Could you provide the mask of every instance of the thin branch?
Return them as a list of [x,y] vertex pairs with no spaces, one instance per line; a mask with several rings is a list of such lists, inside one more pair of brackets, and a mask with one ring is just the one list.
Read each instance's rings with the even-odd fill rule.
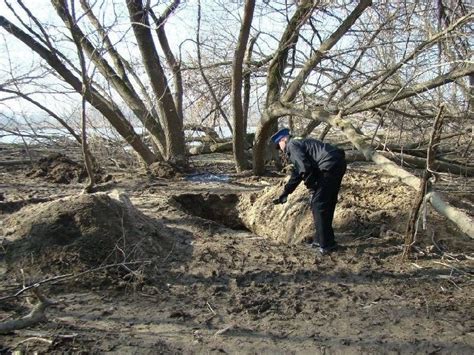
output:
[[282,100],[288,102],[293,100],[301,89],[306,79],[317,65],[318,65],[329,50],[337,43],[352,26],[365,10],[368,7],[372,4],[372,0],[361,0],[360,2],[352,12],[342,23],[332,35],[322,43],[320,47],[305,64],[294,80],[291,83],[286,91],[282,96]]

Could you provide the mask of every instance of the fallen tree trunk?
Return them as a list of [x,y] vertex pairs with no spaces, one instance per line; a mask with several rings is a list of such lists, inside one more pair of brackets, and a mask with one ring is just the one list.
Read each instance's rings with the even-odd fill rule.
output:
[[189,154],[193,155],[206,154],[221,152],[232,152],[233,150],[233,146],[232,141],[225,141],[227,142],[223,142],[211,144],[203,144],[199,146],[195,147],[193,147],[189,150]]
[[[382,167],[386,172],[393,176],[398,178],[401,182],[406,184],[418,191],[420,184],[420,179],[407,171],[378,152],[372,147],[366,143],[364,138],[361,134],[357,133],[355,129],[349,121],[337,115],[338,116],[330,116],[325,120],[332,125],[339,128],[358,150],[363,153],[367,160],[371,160]],[[469,237],[474,239],[474,222],[472,218],[462,211],[451,206],[443,200],[442,196],[438,192],[432,191],[425,196],[437,212],[448,218],[452,222],[457,225],[459,229]]]
[[[474,168],[472,167],[459,165],[459,164],[450,163],[439,161],[435,161],[432,166],[433,169],[440,172],[446,172],[458,175],[466,176],[470,177],[474,176]],[[426,159],[405,154],[392,153],[385,151],[377,151],[377,153],[391,160],[395,158],[400,162],[419,168],[424,168],[426,165]],[[353,151],[346,154],[346,158],[349,162],[366,160],[365,156],[362,152],[358,151]]]
[[233,149],[233,145],[232,141],[227,142],[212,144],[210,147],[211,152],[231,152]]
[[212,153],[209,145],[207,144],[202,144],[202,145],[190,148],[189,150],[189,154],[192,155],[208,154]]

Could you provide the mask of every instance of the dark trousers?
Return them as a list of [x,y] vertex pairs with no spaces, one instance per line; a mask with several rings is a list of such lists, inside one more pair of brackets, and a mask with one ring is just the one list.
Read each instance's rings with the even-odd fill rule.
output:
[[335,208],[337,203],[337,199],[341,184],[341,182],[346,170],[346,164],[345,160],[342,160],[329,171],[324,171],[320,174],[311,199],[311,208],[316,229],[315,242],[319,243],[322,248],[330,247],[335,244],[334,232],[332,226]]

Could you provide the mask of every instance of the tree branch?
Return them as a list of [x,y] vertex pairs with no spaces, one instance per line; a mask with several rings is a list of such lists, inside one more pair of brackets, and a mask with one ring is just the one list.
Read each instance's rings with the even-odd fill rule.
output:
[[343,36],[351,27],[361,15],[367,7],[368,7],[372,4],[372,0],[361,0],[357,6],[332,35],[322,43],[320,47],[305,64],[294,80],[291,82],[286,91],[282,96],[282,101],[288,102],[293,101],[313,69],[318,65],[325,55]]
[[358,105],[344,111],[344,115],[348,115],[365,111],[375,108],[383,106],[389,103],[399,101],[419,94],[440,86],[453,82],[462,77],[472,75],[474,74],[474,65],[468,65],[466,67],[455,69],[448,73],[437,77],[431,80],[414,85],[414,86],[399,90],[396,94],[388,94],[372,100],[362,102]]

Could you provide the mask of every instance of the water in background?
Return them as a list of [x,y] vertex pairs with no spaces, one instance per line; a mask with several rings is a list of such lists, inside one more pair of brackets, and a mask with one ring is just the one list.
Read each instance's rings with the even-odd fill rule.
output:
[[211,182],[229,182],[230,178],[228,175],[224,174],[201,173],[200,173],[195,173],[197,174],[193,174],[186,176],[186,180],[194,182],[210,183]]

